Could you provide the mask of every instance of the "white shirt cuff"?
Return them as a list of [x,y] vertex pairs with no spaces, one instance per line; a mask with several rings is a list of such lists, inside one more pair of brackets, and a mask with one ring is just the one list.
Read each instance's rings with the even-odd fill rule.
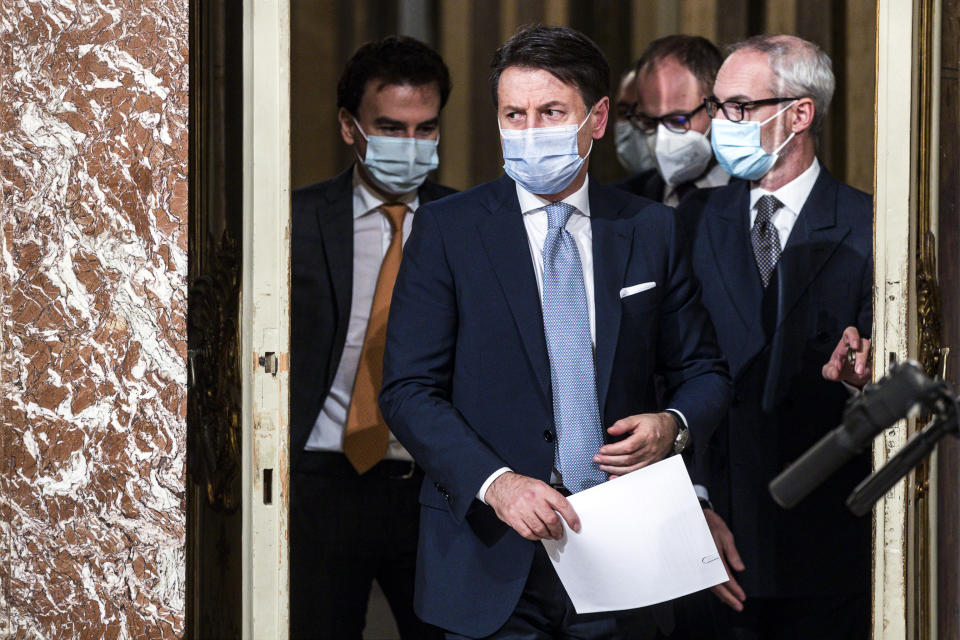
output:
[[689,429],[689,424],[685,416],[680,410],[672,408],[668,408],[664,411],[672,413],[677,416],[678,416],[682,423],[685,428]]
[[697,499],[705,500],[709,502],[709,494],[707,488],[702,485],[697,484],[693,485]]
[[485,504],[487,504],[484,497],[491,484],[499,477],[505,473],[513,471],[508,467],[501,467],[492,473],[481,486],[476,496],[476,498]]
[[841,381],[841,382],[848,392],[851,397],[857,396],[862,393],[862,389],[859,388],[845,381]]

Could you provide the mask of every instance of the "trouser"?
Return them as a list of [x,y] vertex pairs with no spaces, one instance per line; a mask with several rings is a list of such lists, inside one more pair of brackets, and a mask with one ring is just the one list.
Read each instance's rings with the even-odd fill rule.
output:
[[428,640],[442,637],[440,631],[420,621],[412,610],[419,515],[418,495],[424,472],[409,462],[383,461],[360,476],[342,453],[304,452],[292,476],[290,518],[290,592],[291,638],[361,640],[372,582],[376,579],[387,599],[403,640]]

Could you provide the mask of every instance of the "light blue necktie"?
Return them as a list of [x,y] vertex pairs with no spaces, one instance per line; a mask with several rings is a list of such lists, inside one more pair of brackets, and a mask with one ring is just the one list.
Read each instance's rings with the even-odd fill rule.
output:
[[588,306],[581,263],[575,240],[564,227],[575,207],[566,203],[559,202],[546,205],[548,228],[543,250],[544,271],[542,304],[545,335],[550,364],[554,415],[557,436],[556,465],[565,487],[574,493],[604,482],[608,476],[591,460],[604,443],[598,404],[595,367],[589,320]]

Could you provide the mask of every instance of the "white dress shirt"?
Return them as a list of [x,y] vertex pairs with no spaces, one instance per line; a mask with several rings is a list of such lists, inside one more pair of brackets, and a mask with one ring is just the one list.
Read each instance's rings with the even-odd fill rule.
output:
[[[358,169],[353,169],[353,272],[350,314],[344,349],[331,387],[304,448],[309,451],[326,451],[343,452],[342,443],[347,414],[381,265],[392,238],[392,230],[386,214],[379,208],[386,202],[361,179]],[[395,200],[407,204],[409,213],[404,217],[402,241],[406,242],[412,227],[413,212],[419,207],[418,189]],[[391,433],[385,459],[412,460],[412,458]]]
[[750,191],[750,228],[752,229],[757,213],[756,204],[763,195],[773,195],[784,205],[772,215],[772,221],[778,232],[781,248],[784,248],[794,225],[820,173],[820,166],[818,161],[815,157],[810,166],[802,173],[790,182],[773,192],[769,192],[759,187],[753,187]]
[[[575,207],[565,227],[574,239],[577,246],[583,273],[587,301],[592,344],[596,347],[596,331],[593,257],[592,250],[592,231],[588,188],[590,176],[587,176],[582,187],[561,201]],[[550,201],[533,194],[516,184],[517,195],[527,235],[538,291],[542,302],[543,288],[543,249],[548,228],[548,218],[545,207]],[[481,486],[476,496],[481,502],[485,502],[485,494],[490,485],[501,475],[512,470],[508,467],[501,467],[492,473]],[[680,411],[669,409],[686,425],[686,419]],[[558,479],[555,471],[554,480]]]
[[[724,186],[730,181],[730,175],[718,164],[714,162],[712,167],[694,182],[695,187],[700,189]],[[664,194],[663,203],[668,206],[675,207],[679,204],[680,199],[676,191],[678,185],[666,183],[664,190]]]

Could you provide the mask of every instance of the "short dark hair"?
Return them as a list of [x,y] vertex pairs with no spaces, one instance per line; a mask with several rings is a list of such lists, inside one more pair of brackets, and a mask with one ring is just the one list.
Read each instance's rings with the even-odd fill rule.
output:
[[436,83],[441,99],[441,110],[446,103],[452,87],[449,71],[439,54],[429,46],[415,39],[405,36],[393,35],[362,45],[345,65],[337,86],[337,108],[344,108],[353,115],[357,115],[358,109],[368,82],[378,80],[384,85],[400,85],[421,86]]
[[491,65],[490,83],[494,104],[498,104],[497,93],[500,76],[506,68],[514,66],[547,71],[562,82],[576,87],[588,109],[610,93],[610,68],[602,51],[590,38],[571,28],[555,26],[528,25],[522,27],[495,52]]
[[637,62],[636,67],[638,74],[650,69],[653,65],[667,58],[674,58],[696,78],[705,96],[712,96],[714,83],[719,69],[723,61],[723,56],[715,45],[705,38],[698,36],[675,34],[655,40],[648,45]]

